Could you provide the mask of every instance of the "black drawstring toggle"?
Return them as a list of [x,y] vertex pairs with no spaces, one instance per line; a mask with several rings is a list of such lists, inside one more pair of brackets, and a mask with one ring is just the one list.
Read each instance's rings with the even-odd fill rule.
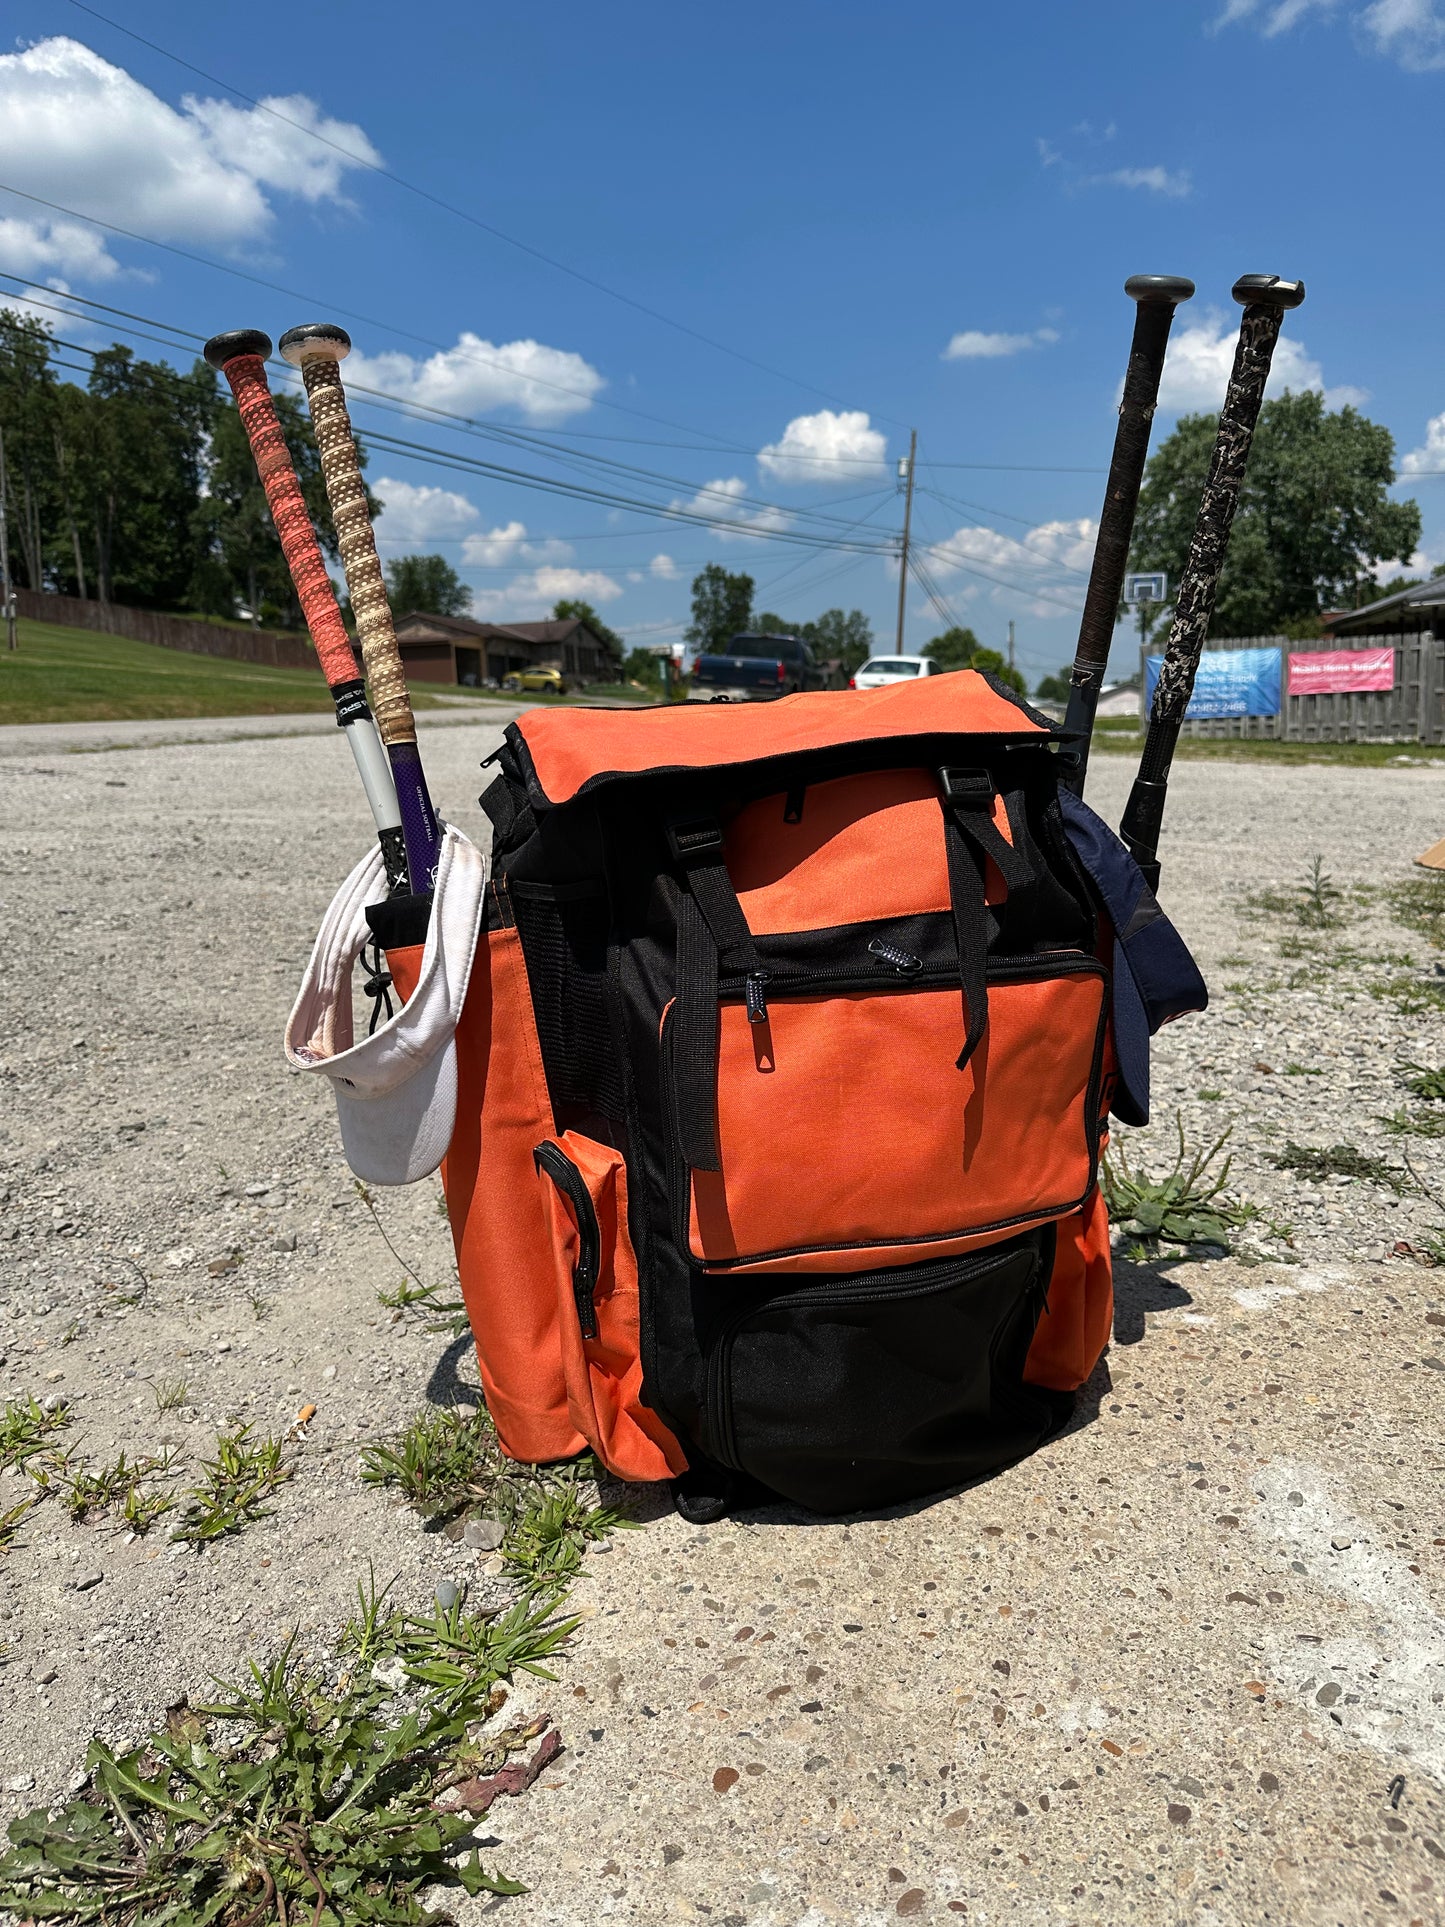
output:
[[380,942],[375,939],[362,950],[362,963],[369,973],[362,985],[363,992],[372,1002],[371,1016],[367,1035],[373,1034],[381,1021],[383,1004],[386,1019],[390,1020],[394,1013],[390,992],[394,981],[386,967]]

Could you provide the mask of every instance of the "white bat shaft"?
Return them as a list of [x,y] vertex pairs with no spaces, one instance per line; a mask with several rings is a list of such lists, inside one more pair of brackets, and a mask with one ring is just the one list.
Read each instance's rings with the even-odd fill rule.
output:
[[378,831],[400,828],[402,821],[395,784],[387,755],[382,745],[374,720],[368,713],[349,723],[344,729]]

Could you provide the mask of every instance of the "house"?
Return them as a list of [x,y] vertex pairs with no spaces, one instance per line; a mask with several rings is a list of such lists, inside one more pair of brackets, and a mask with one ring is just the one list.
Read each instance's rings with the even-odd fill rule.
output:
[[1329,612],[1321,619],[1330,637],[1414,635],[1429,631],[1438,636],[1445,630],[1445,576],[1437,576],[1394,595],[1366,603],[1354,610]]
[[578,617],[508,624],[485,623],[461,616],[445,616],[413,611],[397,619],[395,626],[400,655],[409,681],[476,686],[534,666],[556,667],[569,682],[582,684],[617,680],[621,669],[621,655]]

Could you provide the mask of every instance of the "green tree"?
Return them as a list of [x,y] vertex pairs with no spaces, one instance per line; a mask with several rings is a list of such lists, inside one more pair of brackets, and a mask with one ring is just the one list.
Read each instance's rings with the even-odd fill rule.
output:
[[1066,706],[1069,698],[1070,690],[1069,671],[1065,668],[1040,678],[1035,689],[1035,695],[1040,700]]
[[684,633],[685,639],[701,653],[725,653],[726,643],[734,635],[747,632],[751,626],[754,579],[745,573],[731,572],[716,564],[708,564],[694,579],[692,585],[692,621]]
[[580,599],[562,599],[555,603],[552,612],[553,618],[562,620],[577,619],[585,623],[604,645],[617,656],[620,663],[627,654],[626,644],[623,637],[604,622],[590,602]]
[[[214,614],[233,615],[242,603],[253,621],[299,627],[303,619],[238,410],[224,405],[218,409],[211,440],[206,493],[197,503],[194,519],[197,559],[190,593],[193,606]],[[275,396],[278,416],[310,516],[323,549],[335,560],[337,551],[317,448],[307,425],[305,404],[297,397],[280,392]]]
[[941,671],[950,671],[975,666],[975,659],[981,646],[975,633],[968,627],[953,626],[924,646],[922,654],[936,662]]
[[[1326,608],[1354,605],[1379,561],[1407,560],[1419,543],[1421,517],[1416,502],[1392,502],[1386,494],[1394,476],[1394,443],[1389,431],[1350,407],[1329,411],[1320,395],[1309,391],[1268,400],[1262,409],[1210,632],[1223,637],[1273,633],[1316,618]],[[1131,550],[1130,567],[1135,570],[1164,569],[1176,584],[1182,573],[1217,426],[1217,415],[1184,416],[1148,463]]]
[[968,668],[987,673],[1020,695],[1026,695],[1026,685],[1022,674],[1007,662],[1000,652],[980,644],[972,629],[954,625],[925,646],[921,653],[936,662],[941,670],[947,672]]
[[388,595],[395,615],[413,611],[449,616],[463,616],[472,604],[472,592],[449,562],[440,554],[411,554],[394,559],[386,565]]
[[638,682],[648,689],[660,691],[665,687],[662,660],[645,649],[637,648],[625,653],[620,670],[624,681]]
[[852,675],[874,651],[874,637],[870,620],[862,610],[831,609],[813,620],[798,625],[772,613],[754,615],[751,626],[757,633],[795,636],[807,643],[816,662],[838,661],[845,675]]
[[46,538],[59,500],[59,483],[54,431],[58,420],[58,382],[50,365],[51,337],[42,323],[11,310],[0,310],[0,428],[4,434],[9,496],[9,543],[12,567],[30,589],[44,587]]

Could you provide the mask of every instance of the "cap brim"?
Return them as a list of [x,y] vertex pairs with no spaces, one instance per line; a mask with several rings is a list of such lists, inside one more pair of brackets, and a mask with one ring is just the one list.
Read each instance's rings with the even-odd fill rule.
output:
[[340,1079],[332,1079],[344,1149],[352,1171],[365,1181],[389,1185],[408,1184],[437,1170],[445,1155],[454,1130],[457,1099],[456,1043],[449,1037],[446,1044],[385,1092],[366,1096]]

